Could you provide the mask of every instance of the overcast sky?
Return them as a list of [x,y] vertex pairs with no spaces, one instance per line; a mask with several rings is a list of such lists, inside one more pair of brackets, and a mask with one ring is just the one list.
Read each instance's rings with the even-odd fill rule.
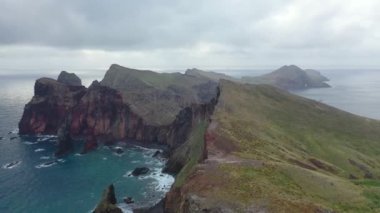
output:
[[52,69],[56,70],[67,69],[106,69],[112,62],[135,68],[168,69],[181,69],[196,67],[205,69],[230,68],[274,68],[286,64],[295,64],[307,68],[380,68],[380,1],[376,0],[222,0],[135,0],[0,0],[0,70],[17,69]]

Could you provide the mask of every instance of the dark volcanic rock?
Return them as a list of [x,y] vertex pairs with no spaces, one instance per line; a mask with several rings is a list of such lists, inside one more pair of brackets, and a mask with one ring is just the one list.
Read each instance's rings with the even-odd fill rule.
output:
[[152,157],[156,158],[162,156],[162,152],[157,150],[152,156]]
[[116,154],[120,154],[119,155],[124,153],[123,149],[119,147],[118,148],[114,148],[116,149],[114,150]]
[[28,134],[56,134],[58,129],[65,121],[69,110],[77,104],[86,91],[86,87],[71,86],[64,84],[52,79],[46,78],[41,78],[36,81],[34,88],[34,96],[30,102],[25,106],[23,115],[21,120],[19,123],[19,133],[23,135]]
[[97,147],[99,143],[108,145],[118,141],[125,141],[129,139],[151,143],[167,144],[169,147],[174,148],[184,142],[195,120],[204,118],[213,110],[210,104],[194,104],[181,110],[174,121],[168,125],[158,125],[158,126],[146,124],[144,119],[143,119],[131,110],[130,106],[124,103],[122,95],[116,90],[100,84],[96,81],[87,89],[83,87],[69,86],[58,82],[52,79],[44,78],[37,80],[35,86],[35,95],[32,99],[25,107],[23,116],[19,124],[20,134],[57,134],[59,129],[66,121],[67,117],[71,117],[69,126],[71,138],[81,137],[85,139],[84,153]]
[[65,71],[62,71],[59,75],[57,80],[58,82],[72,86],[82,86],[82,84],[81,80],[77,75],[73,73],[69,73]]
[[96,208],[93,212],[96,213],[122,213],[122,210],[115,205],[117,202],[115,195],[114,188],[113,184],[112,184],[105,190],[104,190],[102,199],[99,203]]
[[131,198],[133,197],[127,197],[122,200],[127,204],[129,204],[134,203],[133,199]]
[[147,174],[150,170],[148,169],[150,168],[144,167],[137,167],[139,168],[135,168],[132,172],[131,174],[134,176],[138,176]]
[[70,130],[71,116],[69,115],[66,120],[64,124],[58,129],[57,138],[58,136],[58,149],[55,154],[58,157],[62,156],[70,152],[74,149],[74,147],[71,136],[70,135]]

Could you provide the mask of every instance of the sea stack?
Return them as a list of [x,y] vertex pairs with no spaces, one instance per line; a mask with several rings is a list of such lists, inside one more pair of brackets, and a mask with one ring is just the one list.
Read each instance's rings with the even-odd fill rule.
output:
[[102,199],[97,206],[93,213],[122,213],[122,210],[118,207],[116,205],[117,201],[115,195],[114,187],[113,184],[111,184],[104,190]]

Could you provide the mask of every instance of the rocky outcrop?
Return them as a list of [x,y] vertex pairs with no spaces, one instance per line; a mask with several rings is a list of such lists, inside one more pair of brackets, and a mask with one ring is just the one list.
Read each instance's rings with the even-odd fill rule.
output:
[[145,167],[138,167],[134,169],[131,174],[134,176],[138,176],[147,174],[150,170],[149,168]]
[[59,75],[57,79],[58,82],[68,85],[73,86],[82,86],[82,83],[80,78],[74,73],[69,73],[65,71],[62,71]]
[[115,195],[114,186],[111,184],[108,188],[104,190],[102,199],[101,200],[94,211],[92,212],[95,213],[122,213],[122,210],[116,206],[117,201]]
[[[199,92],[199,98],[211,101],[206,103],[189,103],[181,108],[175,116],[173,121],[167,124],[159,124],[151,121],[149,116],[143,116],[135,111],[126,96],[118,90],[95,81],[87,88],[80,86],[73,86],[59,82],[55,80],[46,78],[42,78],[36,81],[35,88],[35,94],[31,101],[25,106],[24,112],[21,120],[19,123],[20,134],[57,134],[59,129],[64,126],[60,133],[65,139],[69,136],[74,139],[84,139],[85,142],[83,152],[86,152],[95,148],[100,144],[111,144],[117,141],[126,141],[130,139],[136,140],[145,143],[152,143],[165,144],[174,149],[184,142],[196,119],[204,119],[212,111],[213,107],[211,107],[213,100],[212,94],[216,94],[217,89],[202,79],[201,84],[194,84],[193,86],[205,87],[202,84],[209,85],[202,89],[196,88],[194,90]],[[70,148],[68,143],[60,143],[58,154],[68,152]],[[145,99],[154,106],[156,99],[150,99],[149,96],[145,97],[144,89],[139,96]],[[159,108],[154,113],[160,113]],[[67,118],[70,118],[67,125]]]
[[34,96],[30,102],[25,106],[22,118],[19,123],[19,134],[57,134],[57,130],[64,122],[69,111],[78,104],[80,100],[86,92],[86,88],[82,86],[73,86],[61,83],[53,79],[47,78],[41,78],[36,81],[34,88]]

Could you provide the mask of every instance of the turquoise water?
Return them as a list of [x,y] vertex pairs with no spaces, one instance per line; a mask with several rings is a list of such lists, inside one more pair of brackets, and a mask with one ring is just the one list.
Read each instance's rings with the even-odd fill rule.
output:
[[[56,159],[52,156],[56,148],[56,138],[52,136],[26,137],[18,138],[16,127],[22,113],[24,105],[29,101],[33,94],[34,77],[2,77],[0,81],[0,137],[4,137],[0,142],[0,193],[0,212],[31,212],[48,213],[55,212],[59,213],[76,212],[90,212],[100,199],[103,189],[112,182],[115,186],[117,197],[121,207],[126,211],[132,207],[122,203],[122,197],[131,196],[136,201],[135,206],[153,204],[163,197],[173,181],[173,177],[160,173],[165,163],[162,159],[152,158],[153,153],[157,150],[127,145],[122,143],[116,144],[124,149],[124,154],[118,155],[107,147],[100,148],[96,151],[84,155],[74,154],[61,159]],[[136,167],[146,166],[152,170],[148,175],[137,178],[127,175]],[[12,168],[6,168],[6,163],[17,162]]]

